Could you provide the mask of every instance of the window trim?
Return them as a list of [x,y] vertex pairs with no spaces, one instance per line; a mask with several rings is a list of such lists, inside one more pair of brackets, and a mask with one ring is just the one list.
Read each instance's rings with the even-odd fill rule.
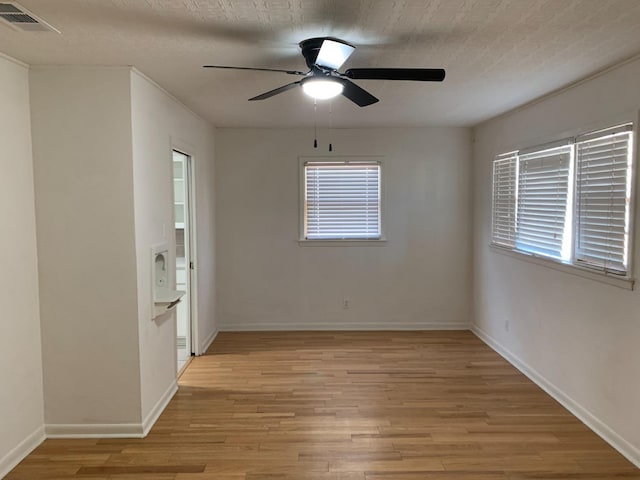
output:
[[[339,155],[334,156],[302,156],[298,157],[298,161],[299,173],[298,177],[299,183],[299,215],[298,242],[300,246],[384,246],[387,242],[384,226],[385,226],[385,205],[386,203],[384,175],[385,177],[385,157],[374,155]],[[380,237],[376,239],[309,239],[305,238],[305,212],[304,208],[305,200],[305,163],[309,162],[324,163],[348,162],[351,161],[373,161],[378,163],[380,167]]]
[[[629,234],[630,238],[628,250],[629,264],[625,275],[616,274],[611,272],[574,263],[575,249],[575,238],[572,238],[571,253],[571,259],[567,261],[533,253],[493,242],[493,228],[489,231],[490,237],[489,246],[491,251],[497,253],[592,280],[630,290],[634,290],[635,282],[636,257],[635,257],[637,238],[640,238],[640,232],[636,232],[636,225],[635,218],[639,201],[636,197],[638,192],[637,183],[640,177],[638,173],[640,156],[640,140],[639,136],[640,112],[636,110],[631,113],[617,116],[605,122],[594,123],[566,132],[561,135],[522,145],[512,145],[499,151],[517,154],[550,145],[560,144],[569,141],[575,144],[580,139],[592,134],[613,128],[619,125],[632,123],[632,139],[631,150],[630,193],[631,201],[629,207]],[[575,184],[577,180],[577,176],[574,171],[574,178],[569,180],[574,183],[573,203],[573,216],[575,221]],[[493,161],[502,155],[497,153],[492,159],[490,171],[493,186]],[[493,189],[490,212],[493,218]],[[575,237],[575,226],[572,222],[572,236]]]
[[623,277],[619,275],[615,275],[602,271],[566,262],[520,250],[515,250],[501,245],[490,243],[490,250],[495,253],[511,257],[526,262],[567,273],[584,278],[629,290],[634,290],[635,283],[635,279],[631,277]]

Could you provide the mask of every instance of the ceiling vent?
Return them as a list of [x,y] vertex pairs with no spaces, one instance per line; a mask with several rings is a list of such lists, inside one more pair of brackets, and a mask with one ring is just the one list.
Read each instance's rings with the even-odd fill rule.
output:
[[59,31],[43,20],[39,18],[17,3],[15,2],[0,2],[0,20],[17,30],[32,32],[41,32],[45,31],[60,33]]

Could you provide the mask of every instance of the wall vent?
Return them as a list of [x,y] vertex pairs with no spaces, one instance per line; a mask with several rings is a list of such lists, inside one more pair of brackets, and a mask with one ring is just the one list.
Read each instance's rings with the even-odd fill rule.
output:
[[13,29],[32,32],[45,31],[60,33],[58,30],[17,3],[15,2],[0,2],[0,20],[1,22],[9,25]]

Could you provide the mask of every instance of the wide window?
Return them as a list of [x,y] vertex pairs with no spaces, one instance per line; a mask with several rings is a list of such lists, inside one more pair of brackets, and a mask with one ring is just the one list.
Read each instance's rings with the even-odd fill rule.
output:
[[492,243],[515,251],[548,258],[564,263],[585,267],[607,273],[626,277],[630,276],[629,255],[631,213],[632,123],[583,135],[550,145],[536,147],[497,156],[493,164]]
[[304,240],[381,240],[381,166],[379,161],[353,160],[333,161],[305,161],[303,165],[304,197],[303,201],[304,213]]

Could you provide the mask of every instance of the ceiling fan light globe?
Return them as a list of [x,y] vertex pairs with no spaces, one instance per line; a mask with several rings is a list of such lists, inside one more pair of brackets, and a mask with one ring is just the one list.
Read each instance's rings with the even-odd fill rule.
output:
[[317,100],[323,100],[333,98],[341,94],[344,88],[343,84],[337,81],[329,79],[310,79],[303,81],[302,88],[305,94]]

